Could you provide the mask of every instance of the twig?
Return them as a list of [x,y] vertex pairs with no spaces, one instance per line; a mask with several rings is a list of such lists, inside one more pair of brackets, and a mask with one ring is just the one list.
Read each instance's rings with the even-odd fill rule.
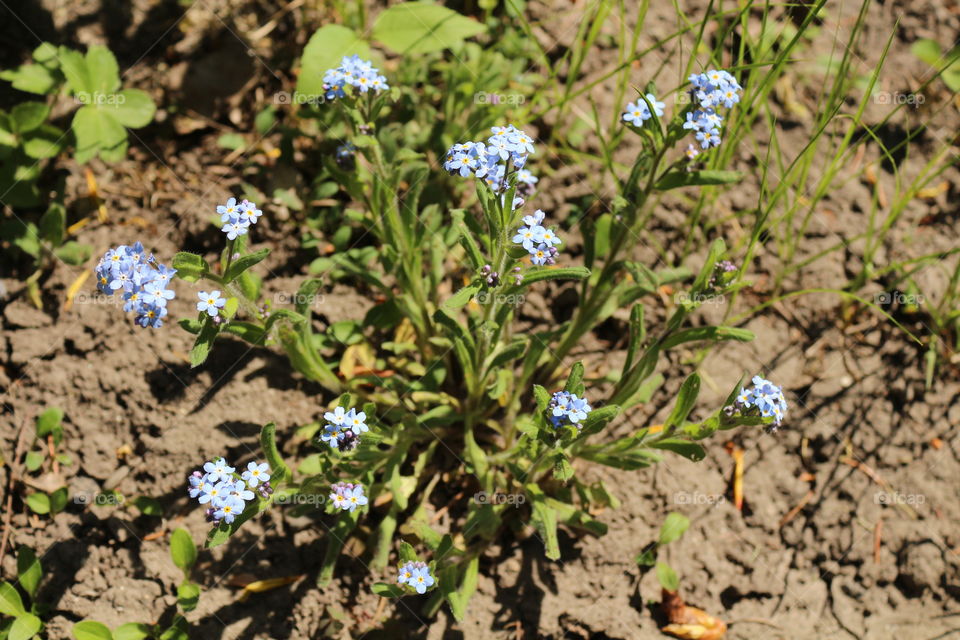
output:
[[26,418],[21,423],[18,430],[14,457],[11,461],[7,485],[7,493],[5,502],[3,523],[4,527],[2,537],[0,540],[0,563],[5,555],[6,549],[10,534],[11,527],[12,507],[15,477],[18,475],[20,460],[23,452],[24,444],[24,437]]
[[810,489],[797,505],[792,508],[781,520],[778,525],[778,529],[782,529],[787,524],[808,504],[815,494],[814,490]]

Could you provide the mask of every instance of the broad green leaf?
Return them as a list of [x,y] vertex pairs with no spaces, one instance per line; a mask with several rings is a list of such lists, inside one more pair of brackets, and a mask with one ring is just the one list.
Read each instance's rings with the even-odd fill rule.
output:
[[196,367],[202,364],[206,361],[218,333],[218,328],[209,316],[204,316],[203,321],[203,326],[195,341],[190,353],[191,366]]
[[178,528],[171,533],[170,544],[170,551],[171,557],[175,565],[187,574],[188,574],[195,562],[197,557],[197,551],[196,546],[188,531],[182,528]]
[[121,91],[113,96],[114,100],[110,100],[100,107],[109,113],[122,125],[129,128],[142,128],[151,122],[157,109],[149,94],[141,90],[135,89],[127,89]]
[[545,547],[545,554],[549,559],[558,560],[560,556],[559,541],[557,533],[557,514],[555,510],[546,504],[545,496],[540,488],[534,484],[527,484],[526,490],[531,499],[532,507],[532,512],[531,516],[534,524]]
[[343,57],[355,54],[365,59],[370,59],[370,49],[368,44],[349,28],[334,24],[329,24],[322,27],[313,34],[305,47],[301,61],[301,67],[297,83],[296,91],[299,95],[295,97],[297,101],[302,100],[312,102],[318,101],[325,94],[322,85],[323,76],[327,70],[338,66]]
[[19,594],[13,586],[6,582],[0,582],[0,613],[9,616],[17,617],[25,613],[25,611],[22,600]]
[[[55,247],[59,246],[62,242],[66,231],[66,212],[64,206],[57,201],[53,201],[40,219],[38,231],[41,238],[45,240]],[[59,426],[60,419],[55,420]],[[38,423],[38,436],[39,434],[39,425]]]
[[0,79],[11,82],[13,88],[22,91],[42,95],[50,94],[55,88],[59,81],[57,74],[40,64],[25,64],[14,70],[0,71]]
[[188,282],[195,282],[209,272],[209,267],[202,257],[196,254],[185,252],[179,252],[174,255],[172,262],[172,267],[177,270],[177,277]]
[[68,241],[61,246],[54,249],[54,255],[64,262],[73,266],[80,266],[89,259],[92,253],[92,247],[86,244],[82,244],[75,241]]
[[11,626],[7,640],[30,640],[40,631],[43,626],[41,619],[31,613],[26,613],[16,618]]
[[104,160],[115,161],[122,158],[126,151],[127,133],[123,126],[109,113],[90,104],[81,107],[74,116],[71,127],[76,139],[76,148],[75,159],[82,164],[86,162],[99,153]]
[[159,517],[163,515],[163,507],[157,500],[146,496],[137,496],[133,501],[134,505],[143,515]]
[[40,515],[45,515],[51,512],[51,498],[46,494],[41,492],[38,492],[27,495],[26,502],[32,511]]
[[105,96],[115,93],[120,85],[119,68],[115,56],[107,47],[95,45],[88,48],[85,61],[90,82],[89,91]]
[[656,573],[658,580],[663,588],[669,591],[676,592],[679,587],[679,580],[675,571],[668,565],[662,562],[656,564]]
[[79,96],[82,94],[88,94],[94,90],[92,81],[84,57],[80,52],[64,47],[60,47],[59,52],[60,67],[66,79],[71,91]]
[[690,525],[689,519],[681,513],[675,512],[668,514],[663,523],[660,530],[658,542],[661,546],[675,541],[680,538]]
[[486,28],[483,24],[438,4],[427,1],[397,3],[379,15],[373,26],[373,38],[400,54],[419,54],[448,49],[457,48],[464,40],[485,32]]
[[700,171],[680,171],[670,172],[663,176],[656,184],[656,189],[663,191],[682,187],[726,184],[738,182],[743,178],[741,172],[722,170],[702,170]]
[[62,150],[65,133],[60,129],[52,125],[47,124],[44,124],[23,136],[23,149],[25,154],[34,159],[44,159],[56,156]]
[[911,47],[911,52],[918,58],[930,66],[935,67],[939,65],[941,61],[942,50],[940,45],[935,41],[931,39],[922,39],[915,42]]
[[65,509],[69,498],[68,487],[62,487],[51,493],[49,497],[50,501],[50,510],[53,514],[57,514]]
[[45,103],[30,101],[19,103],[13,107],[10,113],[14,132],[21,134],[32,131],[42,125],[49,114],[50,109]]
[[38,438],[43,438],[51,434],[55,435],[60,428],[64,414],[62,410],[58,408],[48,408],[42,413],[38,417],[36,421],[36,433]]
[[17,558],[17,569],[18,581],[32,600],[35,596],[42,577],[42,568],[40,562],[35,553],[30,547],[25,546],[21,546],[18,551]]
[[177,593],[177,601],[182,611],[187,612],[194,610],[198,603],[200,595],[200,586],[190,581],[186,581],[178,586]]
[[29,451],[25,457],[25,465],[28,470],[32,472],[40,468],[44,459],[44,454],[37,451]]
[[113,636],[106,625],[95,621],[85,620],[74,625],[72,633],[76,640],[113,640]]
[[448,309],[457,309],[462,307],[468,303],[480,290],[480,285],[470,285],[462,288],[442,303],[442,306]]
[[151,626],[141,623],[126,623],[116,628],[113,632],[113,640],[145,640],[152,637]]

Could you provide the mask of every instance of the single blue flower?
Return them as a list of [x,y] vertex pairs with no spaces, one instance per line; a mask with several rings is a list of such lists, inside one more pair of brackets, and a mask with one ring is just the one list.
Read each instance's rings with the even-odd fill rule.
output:
[[219,504],[214,513],[215,518],[229,524],[233,522],[237,516],[243,512],[245,506],[243,500],[235,496],[230,496]]
[[198,293],[199,301],[196,306],[197,310],[201,312],[205,312],[212,317],[217,317],[220,310],[226,305],[226,299],[221,297],[219,289],[208,292],[202,291]]
[[247,468],[241,475],[242,478],[250,488],[256,488],[261,483],[268,483],[271,477],[269,465],[266,462],[257,464],[254,460],[248,463]]
[[214,483],[224,480],[228,480],[232,479],[235,468],[228,465],[226,461],[222,456],[211,461],[207,462],[203,466],[203,470],[207,475],[207,481]]

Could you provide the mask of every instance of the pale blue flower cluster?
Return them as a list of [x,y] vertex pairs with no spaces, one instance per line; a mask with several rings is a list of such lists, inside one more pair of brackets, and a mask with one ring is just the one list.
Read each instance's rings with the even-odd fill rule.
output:
[[398,584],[407,586],[413,589],[419,594],[425,593],[427,589],[434,584],[434,579],[431,575],[427,564],[419,561],[411,561],[406,563],[399,568]]
[[262,213],[255,204],[247,200],[237,203],[236,198],[230,198],[225,205],[218,205],[216,211],[220,214],[223,225],[221,229],[227,236],[230,241],[239,236],[247,234],[250,226],[256,223]]
[[368,503],[368,499],[364,494],[364,490],[362,485],[342,482],[331,484],[331,491],[329,498],[334,508],[339,510],[351,512]]
[[558,428],[569,424],[581,429],[581,424],[592,410],[585,398],[580,398],[575,394],[564,391],[554,393],[548,406],[548,412],[553,425]]
[[[625,111],[622,117],[625,121],[636,127],[642,126],[643,122],[651,118],[650,108],[645,100],[639,99],[638,100],[627,104]],[[647,100],[652,105],[657,116],[661,118],[664,114],[664,103],[657,101],[655,96],[651,93],[647,93],[645,96]]]
[[561,241],[554,231],[543,226],[545,215],[543,211],[538,209],[531,215],[524,216],[522,220],[523,224],[518,230],[512,241],[522,246],[529,254],[534,265],[542,266],[555,264],[555,258],[558,252],[556,246],[561,244]]
[[[507,185],[507,178],[510,172],[524,168],[528,155],[534,153],[533,139],[528,135],[511,124],[504,127],[491,127],[492,135],[484,142],[467,142],[454,144],[448,151],[443,166],[451,175],[457,174],[463,177],[473,176],[484,181],[495,191],[503,191]],[[521,177],[518,172],[518,180],[530,187],[538,181],[528,172]]]
[[194,471],[188,478],[188,493],[190,497],[197,500],[199,504],[207,506],[207,517],[209,521],[216,523],[224,522],[230,524],[243,512],[247,502],[254,500],[256,496],[251,489],[256,489],[262,497],[267,498],[273,492],[270,483],[270,467],[265,463],[250,462],[246,470],[238,477],[235,473],[235,468],[228,465],[224,458],[220,457],[205,463],[202,471]]
[[775,427],[780,425],[788,407],[787,402],[781,388],[758,375],[752,378],[752,387],[742,389],[735,402],[742,413],[754,410],[764,417],[771,417],[775,419],[773,423]]
[[359,442],[360,435],[369,430],[365,413],[352,408],[346,410],[342,407],[336,407],[334,411],[325,413],[324,418],[328,423],[320,437],[321,441],[328,443],[331,448],[348,451],[356,447]]
[[[699,108],[687,113],[683,128],[693,131],[702,149],[718,146],[721,141],[720,130],[723,120],[717,109],[721,107],[729,109],[739,102],[742,88],[732,74],[723,70],[709,70],[704,73],[692,74],[689,79],[692,86],[691,96]],[[697,156],[688,149],[687,156],[691,159]]]
[[348,85],[363,93],[371,91],[375,93],[389,89],[386,78],[374,67],[370,61],[362,60],[358,55],[344,56],[339,66],[326,71],[323,80],[324,97],[328,100],[346,97],[344,87]]
[[135,313],[135,322],[142,327],[160,328],[163,324],[163,319],[167,314],[167,302],[175,297],[174,291],[167,288],[172,277],[177,271],[157,262],[154,257],[146,252],[141,242],[137,241],[133,246],[121,245],[106,252],[95,268],[98,289],[103,293],[120,295],[124,302],[123,311]]

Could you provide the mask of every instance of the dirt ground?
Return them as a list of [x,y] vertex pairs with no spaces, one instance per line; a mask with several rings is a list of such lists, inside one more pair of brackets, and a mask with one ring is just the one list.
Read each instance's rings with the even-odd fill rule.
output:
[[[341,611],[354,638],[661,638],[648,604],[660,599],[656,576],[633,562],[670,511],[684,512],[693,522],[685,536],[666,550],[688,601],[730,622],[729,638],[943,639],[960,631],[958,456],[959,384],[954,366],[939,368],[931,390],[925,390],[923,350],[878,314],[861,310],[852,322],[843,321],[849,306],[832,294],[810,294],[770,306],[743,323],[758,339],[718,346],[700,365],[705,387],[700,406],[705,412],[727,393],[732,371],[763,371],[783,385],[793,406],[784,429],[772,435],[745,430],[706,442],[708,458],[699,464],[674,457],[651,469],[630,473],[583,465],[577,473],[612,486],[623,506],[598,515],[611,529],[602,539],[561,534],[562,560],[548,562],[536,537],[495,548],[482,561],[479,585],[464,622],[457,625],[445,610],[426,623],[414,598],[386,606],[379,624],[370,584],[389,576],[373,574],[359,557],[341,559],[339,579],[323,590],[314,585],[326,535],[311,518],[294,518],[278,509],[248,524],[227,544],[201,555],[195,578],[204,586],[198,609],[188,616],[200,639],[312,640]],[[145,332],[123,320],[119,309],[90,294],[90,281],[65,309],[66,290],[84,269],[59,266],[44,283],[42,311],[21,296],[22,274],[4,274],[0,291],[0,388],[4,389],[0,444],[5,461],[12,457],[19,434],[48,405],[65,410],[65,448],[75,463],[64,469],[72,496],[107,490],[159,499],[164,517],[141,516],[134,508],[72,504],[54,519],[31,517],[18,499],[11,520],[11,542],[36,548],[49,575],[39,597],[51,607],[46,637],[60,640],[77,620],[93,617],[109,625],[170,618],[180,573],[169,560],[164,531],[185,526],[199,542],[207,530],[202,513],[185,496],[185,474],[210,457],[249,458],[255,454],[260,425],[276,420],[288,455],[307,450],[291,436],[295,427],[319,418],[325,400],[321,389],[290,372],[280,354],[226,340],[203,367],[191,371],[187,359],[192,337],[177,328]],[[238,107],[252,91],[261,101],[277,78],[238,42],[259,24],[221,20],[229,4],[212,0],[186,13],[176,3],[132,4],[126,16],[100,12],[98,0],[49,3],[20,15],[42,39],[65,33],[76,43],[108,42],[118,55],[128,83],[191,105],[187,113],[159,113],[157,123],[135,135],[129,159],[115,167],[92,163],[111,222],[83,228],[76,238],[102,252],[109,246],[143,237],[158,257],[184,249],[215,253],[220,234],[208,224],[210,203],[228,198],[244,175],[244,163],[212,143],[225,130],[250,126]],[[909,90],[920,85],[926,67],[908,53],[918,37],[952,43],[960,29],[958,3],[942,1],[882,2],[871,7],[859,63],[861,73],[875,64],[897,18],[900,22],[881,81],[887,91]],[[949,191],[934,199],[911,201],[880,255],[886,260],[956,247],[958,171],[949,170]],[[873,189],[852,170],[819,206],[801,250],[807,256],[861,231]],[[267,204],[256,242],[271,247],[269,291],[284,291],[304,274],[308,260],[284,215],[272,217]],[[796,94],[811,105],[819,84],[810,60],[849,30],[853,2],[830,3],[829,19],[796,67]],[[844,287],[859,265],[858,243],[791,275],[784,289]],[[668,383],[652,402],[614,424],[616,434],[662,419],[696,353],[679,351],[661,366]],[[529,5],[545,47],[569,46],[584,2]],[[557,166],[541,183],[542,207],[562,211],[571,198],[596,190],[585,173]],[[960,120],[953,105],[915,146],[901,168],[906,175],[918,173],[939,140],[956,133]],[[590,336],[579,354],[590,372],[602,373],[623,357],[613,331]],[[749,181],[721,198],[718,209],[738,210],[755,205],[759,165],[746,145],[737,161]],[[737,313],[761,302],[781,259],[769,247],[748,270],[756,286],[737,299]],[[342,286],[321,311],[330,321],[359,317],[373,302]],[[724,448],[728,438],[745,450],[745,509],[736,510],[729,489],[734,460]],[[675,29],[672,3],[652,3],[642,49]],[[680,237],[685,203],[669,201],[655,216],[661,245]],[[238,586],[250,577],[304,576],[292,585],[240,600]],[[88,206],[83,168],[63,161],[72,211]],[[4,64],[33,45],[29,35],[6,19],[15,43],[2,50]],[[784,146],[804,144],[811,123],[800,120],[778,132]],[[171,317],[191,316],[190,288],[177,281]],[[584,65],[585,81],[616,59],[613,50]],[[944,290],[947,278],[934,268],[924,275],[932,292]],[[297,19],[274,34],[305,41]],[[910,331],[924,332],[923,317],[899,316]],[[952,98],[931,90],[927,110]],[[722,308],[705,308],[702,321],[720,319]],[[16,572],[9,553],[1,565],[7,579]],[[696,1],[689,11],[699,17],[707,2]],[[879,179],[892,186],[893,174],[881,171]],[[881,155],[868,144],[867,162]]]

